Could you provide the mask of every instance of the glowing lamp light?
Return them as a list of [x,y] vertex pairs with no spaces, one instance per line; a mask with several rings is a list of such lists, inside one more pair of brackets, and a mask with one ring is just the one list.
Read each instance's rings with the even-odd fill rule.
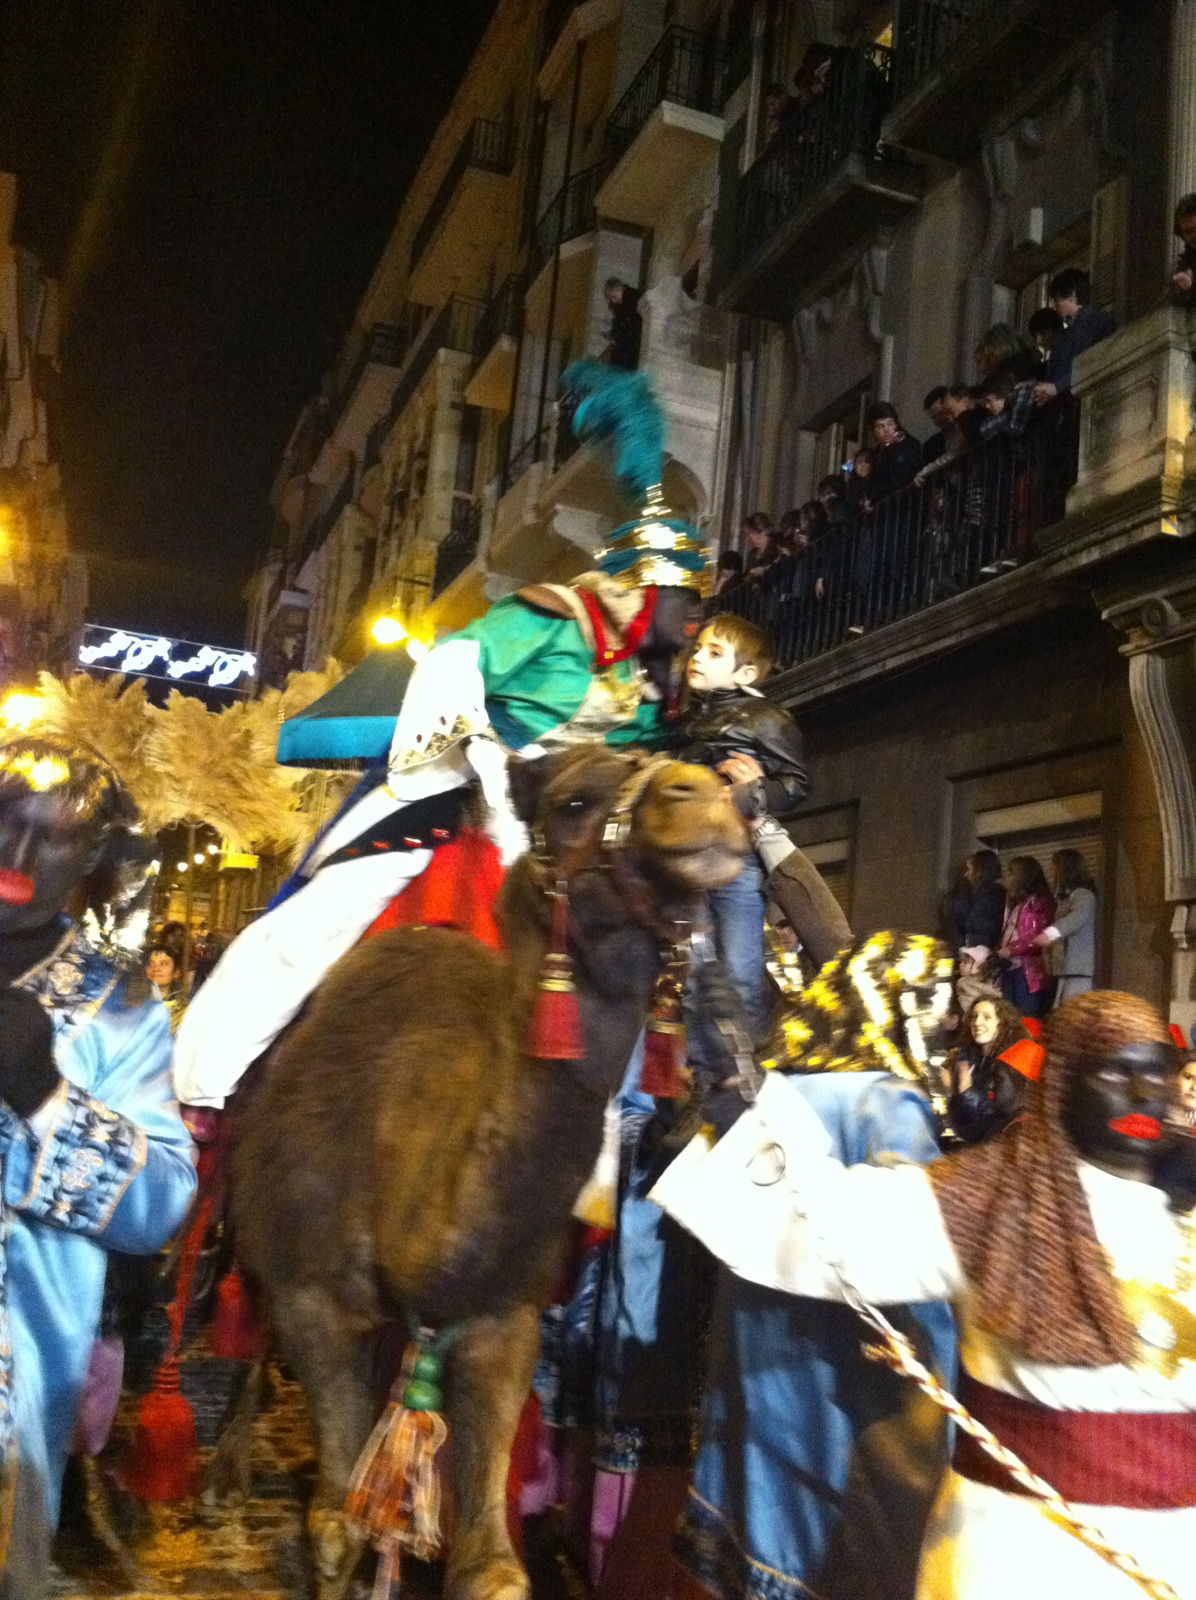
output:
[[180,873],[188,871],[189,863],[184,860],[177,863],[177,869]]
[[31,727],[39,718],[43,709],[41,697],[35,694],[19,691],[15,691],[7,696],[0,706],[0,719],[9,727],[18,731],[23,731]]
[[371,628],[371,634],[374,641],[384,647],[392,647],[402,643],[407,636],[407,631],[396,617],[389,615],[383,615],[376,619]]
[[208,845],[207,850],[207,854],[210,856],[220,854],[220,845],[213,843]]
[[194,862],[196,866],[204,866],[206,858],[203,853],[197,853],[194,857]]
[[407,641],[406,649],[408,654],[413,661],[418,663],[428,654],[429,646],[425,642],[412,638]]

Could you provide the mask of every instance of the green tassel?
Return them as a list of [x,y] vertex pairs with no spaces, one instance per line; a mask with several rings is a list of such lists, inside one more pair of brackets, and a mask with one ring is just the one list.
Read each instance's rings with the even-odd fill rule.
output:
[[574,361],[561,376],[562,392],[578,399],[572,426],[578,439],[612,443],[614,453],[613,470],[616,478],[638,507],[650,489],[660,484],[663,472],[666,428],[661,406],[646,376],[640,372],[630,372],[591,360]]

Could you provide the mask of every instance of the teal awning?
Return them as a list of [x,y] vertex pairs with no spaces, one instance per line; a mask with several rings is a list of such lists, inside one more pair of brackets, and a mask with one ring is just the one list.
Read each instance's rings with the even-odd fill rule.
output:
[[281,724],[276,757],[281,764],[309,768],[362,768],[386,760],[398,714],[415,665],[404,649],[374,650],[340,682],[297,715]]

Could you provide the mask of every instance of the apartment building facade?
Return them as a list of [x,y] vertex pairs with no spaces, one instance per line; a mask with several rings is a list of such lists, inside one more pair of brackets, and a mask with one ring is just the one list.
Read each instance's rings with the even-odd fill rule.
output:
[[[607,279],[640,290],[641,355],[670,420],[666,494],[719,541],[731,541],[745,513],[800,505],[851,457],[869,401],[892,400],[914,431],[925,432],[921,398],[933,384],[976,378],[974,346],[993,322],[1023,326],[1059,267],[1083,265],[1120,330],[1076,364],[1080,440],[1075,481],[1048,493],[1028,457],[985,509],[950,584],[922,553],[935,536],[920,510],[912,558],[865,630],[807,604],[780,618],[781,666],[774,688],[805,728],[815,792],[792,824],[859,926],[932,927],[959,858],[979,845],[1040,856],[1073,845],[1096,871],[1102,907],[1098,981],[1144,993],[1196,1021],[1196,565],[1191,558],[1193,323],[1166,300],[1173,201],[1196,188],[1196,4],[1191,0],[642,0],[503,0],[411,189],[335,372],[299,421],[273,490],[277,543],[254,583],[253,632],[267,675],[362,649],[367,618],[391,607],[415,627],[454,627],[521,582],[576,574],[602,530],[625,513],[595,452],[576,447],[557,403],[558,375],[571,358],[602,353],[608,337]],[[830,52],[822,102],[770,122],[770,85],[790,93],[813,45]],[[985,542],[992,519],[1019,519],[1019,558],[989,573]]]
[[59,337],[57,287],[33,256],[14,241],[17,189],[14,175],[0,172],[0,691],[32,683],[38,670],[70,671],[75,661],[87,602],[86,566],[80,556],[69,551],[60,475],[54,451],[53,412]]

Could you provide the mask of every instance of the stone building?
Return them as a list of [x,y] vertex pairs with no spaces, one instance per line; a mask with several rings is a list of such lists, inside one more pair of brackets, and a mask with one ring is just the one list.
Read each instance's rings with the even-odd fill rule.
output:
[[671,456],[666,485],[675,502],[707,522],[715,502],[728,318],[705,302],[728,60],[727,8],[739,14],[741,73],[751,8],[620,0],[502,0],[408,193],[335,368],[298,421],[271,493],[275,531],[272,549],[251,584],[251,632],[266,680],[335,652],[351,660],[364,646],[367,619],[389,609],[426,630],[457,625],[531,577],[568,577],[583,569],[600,530],[626,514],[592,449],[577,449],[557,406],[557,377],[569,360],[606,351],[611,317],[603,289],[614,276],[641,294],[641,356],[669,411]]
[[57,284],[45,276],[37,260],[13,241],[18,186],[12,174],[0,173],[0,690],[31,683],[41,667],[60,673],[74,664],[86,606],[86,571],[82,558],[69,552],[60,478],[53,447],[54,387],[58,372]]
[[591,450],[575,448],[556,406],[557,375],[570,358],[604,351],[608,277],[642,291],[642,357],[670,416],[667,492],[720,542],[733,543],[743,514],[799,506],[852,458],[870,402],[889,399],[923,436],[922,396],[935,384],[977,379],[976,345],[992,323],[1024,327],[1059,268],[1082,266],[1119,330],[1077,360],[1066,453],[1079,463],[1063,476],[1040,428],[998,457],[983,450],[877,522],[871,556],[855,536],[774,615],[782,660],[773,691],[798,713],[806,733],[815,792],[792,824],[860,927],[931,927],[961,857],[983,843],[1007,854],[1080,848],[1099,879],[1101,923],[1097,979],[1158,999],[1186,1026],[1196,1020],[1196,568],[1192,555],[1194,320],[1168,302],[1173,202],[1196,187],[1196,0],[585,0],[502,0],[403,208],[337,368],[299,422],[274,488],[277,546],[255,582],[254,639],[292,662],[360,647],[364,619],[383,607],[451,627],[518,583],[580,571],[599,529],[624,513]]
[[[1116,316],[1120,330],[1077,359],[1078,475],[1073,487],[1051,481],[1051,444],[1032,432],[986,464],[983,451],[875,514],[870,537],[882,545],[901,515],[911,517],[896,574],[874,555],[872,615],[796,599],[779,618],[782,666],[773,690],[802,717],[816,791],[793,830],[814,852],[859,926],[935,926],[938,900],[964,855],[981,844],[1042,859],[1063,846],[1080,848],[1099,880],[1101,919],[1097,980],[1159,1000],[1187,1027],[1196,1019],[1196,796],[1193,789],[1194,611],[1192,404],[1196,318],[1168,304],[1173,203],[1196,187],[1196,7],[1187,0],[1053,4],[1038,0],[899,0],[897,5],[832,4],[755,7],[756,70],[739,122],[728,122],[715,235],[713,302],[736,317],[734,412],[724,418],[728,455],[724,527],[748,510],[799,505],[852,455],[867,402],[890,399],[916,434],[931,432],[921,401],[934,384],[979,378],[974,347],[991,323],[1025,325],[1055,271],[1074,264],[1091,272],[1094,302]],[[813,40],[835,45],[824,106],[798,110],[790,132],[767,142],[758,86],[790,80]],[[973,501],[946,530],[942,507]],[[956,568],[945,572],[938,540],[946,538]],[[834,570],[852,576],[850,549]]]

